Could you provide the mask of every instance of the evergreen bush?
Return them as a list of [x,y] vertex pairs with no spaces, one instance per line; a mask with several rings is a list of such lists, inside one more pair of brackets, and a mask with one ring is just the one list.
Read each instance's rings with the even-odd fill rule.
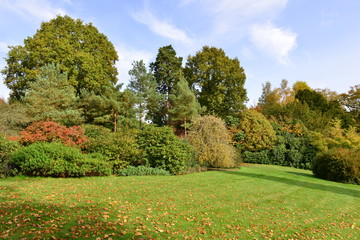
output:
[[111,165],[103,160],[103,156],[99,154],[83,154],[79,149],[66,146],[60,143],[56,143],[38,142],[21,148],[13,153],[10,160],[10,164],[22,174],[28,176],[61,177],[70,177],[93,176],[110,175],[112,171],[111,169]]

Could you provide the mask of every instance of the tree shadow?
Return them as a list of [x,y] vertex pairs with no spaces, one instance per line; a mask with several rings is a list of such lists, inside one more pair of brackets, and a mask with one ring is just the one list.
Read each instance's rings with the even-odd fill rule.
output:
[[[360,198],[360,190],[358,190],[346,188],[336,186],[332,186],[323,184],[298,180],[293,179],[289,178],[275,176],[260,174],[251,173],[247,173],[239,171],[234,172],[232,171],[225,171],[224,173],[242,176],[254,178],[258,178],[271,181],[278,182],[290,185],[303,187],[311,189],[318,190],[340,194],[358,198]],[[290,173],[305,176],[311,178],[315,178],[313,175],[304,173],[296,173],[292,172]]]

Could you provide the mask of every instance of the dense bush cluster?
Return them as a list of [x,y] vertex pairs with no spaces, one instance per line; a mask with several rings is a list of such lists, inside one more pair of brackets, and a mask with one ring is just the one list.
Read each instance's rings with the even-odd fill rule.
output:
[[172,174],[176,174],[184,171],[188,161],[192,161],[194,157],[194,151],[192,146],[185,141],[183,141],[175,135],[173,130],[169,127],[156,127],[152,125],[148,125],[141,132],[138,136],[138,140],[139,148],[144,150],[146,165],[151,167],[156,168],[164,169],[168,171]]
[[5,177],[11,175],[14,173],[11,168],[9,164],[9,160],[10,162],[12,152],[13,152],[19,148],[21,146],[17,143],[19,142],[9,141],[7,141],[5,137],[1,136],[0,137],[0,178],[3,177]]
[[319,155],[314,162],[313,167],[313,171],[316,176],[328,180],[346,183],[360,184],[360,150],[355,150],[340,148],[334,148]]
[[67,127],[59,123],[52,121],[38,121],[40,122],[35,122],[29,126],[23,131],[20,132],[20,137],[13,137],[12,140],[16,140],[25,145],[31,144],[37,142],[54,142],[52,141],[60,142],[66,145],[71,146],[81,146],[85,144],[88,140],[84,134],[84,130],[81,126],[77,126]]
[[93,176],[99,176],[110,175],[112,172],[110,164],[103,160],[103,156],[99,154],[83,154],[79,149],[66,146],[60,143],[55,143],[39,142],[19,149],[12,154],[10,165],[21,174],[29,176],[60,177],[70,177]]

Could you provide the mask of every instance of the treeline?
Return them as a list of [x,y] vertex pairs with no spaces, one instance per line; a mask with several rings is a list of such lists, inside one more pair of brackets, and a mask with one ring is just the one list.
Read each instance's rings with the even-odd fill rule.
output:
[[291,88],[285,79],[279,88],[272,88],[270,83],[265,83],[258,104],[247,110],[245,105],[247,98],[244,86],[246,78],[245,72],[237,58],[230,59],[222,49],[205,46],[193,56],[188,57],[184,68],[182,60],[171,45],[159,48],[155,61],[147,68],[142,60],[134,61],[130,72],[129,85],[122,90],[123,86],[117,84],[117,71],[115,66],[118,56],[112,43],[91,24],[87,24],[67,16],[59,17],[43,23],[35,35],[24,40],[24,45],[12,46],[6,59],[7,64],[2,71],[5,85],[11,90],[9,101],[0,101],[0,152],[0,170],[3,176],[19,174],[41,176],[68,177],[108,175],[182,174],[204,170],[210,167],[234,167],[243,162],[282,165],[310,169],[319,177],[342,182],[360,183],[360,158],[359,113],[360,85],[353,86],[347,93],[339,94],[326,89],[312,89],[304,82],[297,82]]

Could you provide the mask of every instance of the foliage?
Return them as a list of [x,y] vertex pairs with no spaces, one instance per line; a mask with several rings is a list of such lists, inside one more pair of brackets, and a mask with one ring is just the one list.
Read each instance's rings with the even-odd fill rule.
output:
[[313,167],[313,173],[318,177],[328,180],[347,183],[360,184],[360,149],[354,150],[355,149],[337,148],[333,148],[325,152],[321,152],[314,162]]
[[105,126],[111,129],[115,132],[123,126],[127,124],[124,120],[128,120],[134,118],[133,113],[133,106],[135,101],[132,93],[127,90],[120,92],[121,84],[116,86],[102,86],[100,89],[100,94],[97,94],[93,91],[90,92],[85,90],[81,92],[79,103],[79,106],[83,111],[86,123],[101,125]]
[[192,161],[193,157],[193,150],[192,146],[178,138],[170,127],[156,127],[152,125],[146,125],[143,130],[138,136],[138,142],[140,149],[143,149],[145,153],[146,165],[155,168],[159,168],[164,169],[168,171],[172,174],[177,174],[184,170],[186,165],[187,161]]
[[177,57],[176,52],[171,45],[170,45],[159,48],[157,56],[155,62],[150,63],[150,68],[157,83],[157,90],[159,94],[157,102],[152,101],[152,106],[149,113],[152,123],[160,126],[168,124],[169,120],[169,110],[170,106],[169,101],[169,97],[172,92],[172,90],[176,84],[182,76],[182,57]]
[[187,124],[197,117],[200,117],[201,107],[196,98],[193,92],[191,91],[185,78],[181,77],[173,89],[172,93],[169,98],[170,99],[171,107],[169,110],[170,118],[172,121],[176,120],[180,120],[185,130],[185,136],[187,136]]
[[34,121],[51,120],[67,125],[74,125],[82,123],[81,112],[77,109],[75,107],[77,99],[75,90],[68,82],[68,78],[66,73],[61,73],[60,66],[53,64],[48,64],[42,67],[36,78],[36,81],[28,83],[28,89],[24,98],[23,101],[27,106],[29,115],[31,116]]
[[117,83],[115,62],[119,59],[113,45],[104,34],[100,33],[92,24],[85,24],[79,19],[75,20],[68,16],[58,16],[48,22],[43,22],[39,30],[32,36],[24,40],[24,46],[20,45],[11,47],[6,60],[7,66],[1,71],[5,76],[5,85],[11,89],[10,96],[12,100],[21,100],[29,86],[29,82],[35,81],[40,68],[47,64],[52,63],[59,64],[62,72],[68,73],[68,78],[69,82],[76,90],[78,95],[82,89],[97,91],[102,85],[113,85]]
[[41,122],[36,122],[27,127],[25,130],[20,132],[20,136],[12,138],[12,140],[16,140],[25,145],[31,144],[37,142],[60,142],[68,146],[82,146],[89,141],[84,134],[84,129],[80,126],[76,126],[68,127],[64,126],[59,123],[51,121],[39,121]]
[[128,87],[134,93],[135,97],[135,106],[139,123],[140,130],[143,126],[143,119],[151,119],[151,114],[161,98],[161,94],[156,92],[157,84],[151,72],[147,72],[147,71],[144,63],[142,59],[141,61],[133,61],[133,68],[129,71],[130,79]]
[[9,104],[3,101],[0,105],[0,133],[7,136],[12,136],[16,135],[27,126],[31,123],[31,119],[27,112],[27,108],[23,105],[19,103],[15,103]]
[[198,162],[201,164],[206,164],[210,167],[233,167],[238,165],[238,157],[237,153],[235,149],[230,143],[230,137],[225,126],[224,122],[219,118],[212,116],[204,116],[195,120],[192,125],[190,131],[188,139],[189,143],[194,146],[198,156]]
[[53,143],[42,142],[29,145],[18,150],[12,154],[10,162],[11,166],[16,169],[22,174],[27,176],[62,177],[100,176],[111,174],[111,166],[100,158],[102,158],[102,156],[98,154],[94,155],[89,154],[87,155],[82,153],[79,149],[66,146],[60,143]]
[[250,109],[246,109],[240,113],[240,121],[238,125],[234,127],[234,126],[229,128],[233,134],[233,144],[237,146],[241,151],[251,151],[253,152],[261,150],[270,149],[274,146],[276,139],[276,133],[271,124],[262,114],[254,110]]
[[357,123],[357,131],[360,132],[360,85],[354,85],[356,86],[351,86],[350,89],[347,93],[341,94],[341,98],[340,101],[343,106],[345,106],[345,107],[355,119]]
[[90,142],[86,146],[85,151],[89,153],[99,153],[106,157],[107,161],[112,165],[114,173],[121,169],[125,168],[131,165],[136,166],[144,164],[143,159],[143,151],[139,147],[137,143],[136,137],[138,133],[136,130],[121,131],[116,133],[112,133],[109,129],[99,126],[91,125],[85,125],[85,133],[89,138]]
[[13,152],[20,148],[19,144],[18,143],[13,141],[9,141],[4,137],[0,135],[0,178],[8,176],[12,174],[9,164],[10,157]]
[[160,175],[167,176],[171,174],[167,171],[163,169],[149,167],[143,166],[133,167],[135,166],[130,166],[126,168],[118,171],[117,170],[117,174],[121,176],[151,176]]
[[244,107],[244,103],[247,99],[244,85],[246,77],[238,59],[230,59],[220,47],[220,49],[213,47],[204,46],[201,51],[197,52],[195,56],[189,56],[184,70],[186,79],[187,79],[199,102],[202,106],[206,107],[208,114],[213,114],[224,119],[226,116],[238,114]]
[[267,164],[286,166],[305,169],[311,169],[313,161],[318,151],[318,146],[314,143],[310,134],[303,132],[300,126],[296,123],[285,123],[287,122],[278,123],[272,122],[273,127],[276,131],[277,140],[274,146],[270,149],[253,152],[247,151],[243,153],[243,161],[248,163]]

